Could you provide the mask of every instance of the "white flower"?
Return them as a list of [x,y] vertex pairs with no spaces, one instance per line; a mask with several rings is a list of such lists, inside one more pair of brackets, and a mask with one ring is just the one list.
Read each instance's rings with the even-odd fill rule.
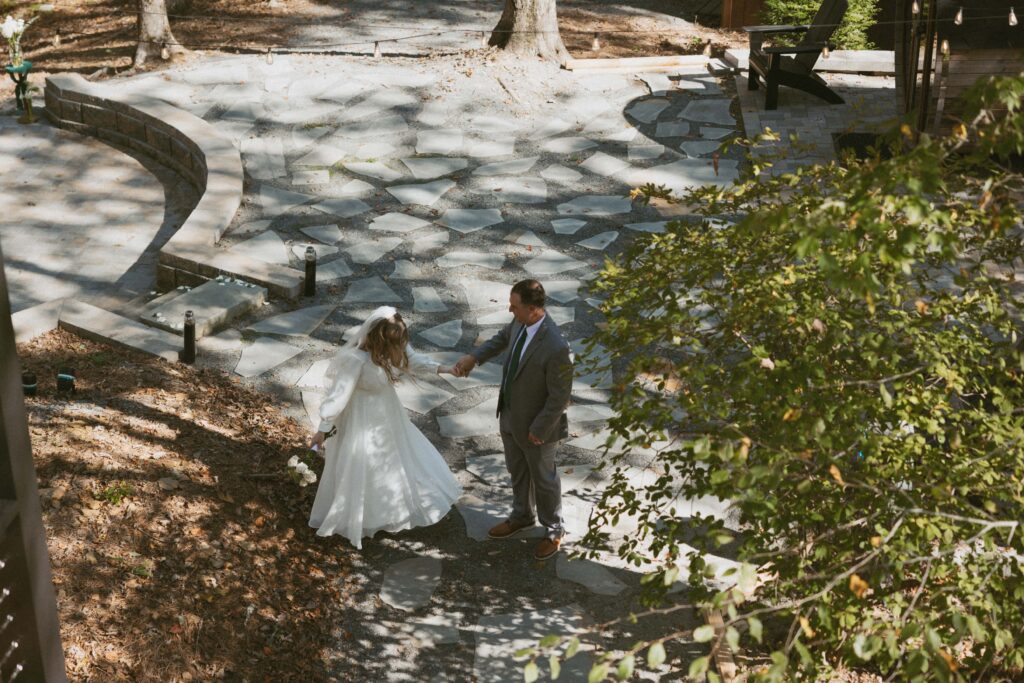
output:
[[19,28],[19,22],[8,15],[0,27],[0,34],[2,34],[4,38],[10,40],[15,34],[20,33]]
[[317,475],[312,471],[306,471],[302,476],[304,482],[311,484],[317,482]]
[[775,366],[774,362],[769,358],[763,358],[760,362],[760,367],[769,370],[773,370]]
[[304,487],[308,485],[309,482],[308,482],[303,478],[304,479],[300,479],[298,483],[299,483],[300,487]]
[[299,462],[294,468],[297,473],[303,475],[309,471],[308,465],[303,462]]
[[287,462],[288,467],[295,468],[299,462],[299,460],[297,456],[292,456]]

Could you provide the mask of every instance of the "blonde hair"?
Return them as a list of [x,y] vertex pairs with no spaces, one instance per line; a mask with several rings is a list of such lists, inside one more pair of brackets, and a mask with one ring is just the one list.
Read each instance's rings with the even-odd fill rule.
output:
[[409,339],[408,329],[400,314],[396,312],[392,317],[383,319],[379,322],[369,331],[361,348],[369,353],[371,359],[375,364],[383,369],[392,384],[397,382],[399,371],[407,370],[409,363],[406,349]]

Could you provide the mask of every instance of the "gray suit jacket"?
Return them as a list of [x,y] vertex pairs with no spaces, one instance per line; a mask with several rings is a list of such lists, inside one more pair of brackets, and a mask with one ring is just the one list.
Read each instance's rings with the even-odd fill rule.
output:
[[[516,438],[525,441],[530,432],[547,443],[567,438],[568,426],[565,412],[569,404],[572,387],[572,365],[569,346],[556,324],[548,314],[523,353],[515,376],[508,381],[511,404],[504,417]],[[470,353],[482,364],[504,351],[519,335],[524,326],[513,320],[492,338]],[[507,354],[503,364],[503,377],[510,359]]]

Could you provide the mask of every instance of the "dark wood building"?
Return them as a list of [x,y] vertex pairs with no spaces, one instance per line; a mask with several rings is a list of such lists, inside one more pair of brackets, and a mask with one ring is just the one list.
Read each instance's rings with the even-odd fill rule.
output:
[[897,89],[905,113],[911,114],[919,130],[930,133],[947,131],[959,121],[964,107],[964,94],[981,78],[996,75],[1020,75],[1024,70],[1024,23],[1011,17],[1011,6],[1006,0],[900,0],[897,7],[896,65]]

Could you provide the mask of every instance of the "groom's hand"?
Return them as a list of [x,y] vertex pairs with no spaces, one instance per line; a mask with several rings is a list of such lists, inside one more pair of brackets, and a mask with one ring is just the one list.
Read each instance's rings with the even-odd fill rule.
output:
[[467,354],[460,358],[453,368],[455,375],[459,377],[467,377],[476,365],[477,361],[475,357],[469,354]]
[[531,433],[528,433],[528,440],[534,445],[541,445],[545,442]]

